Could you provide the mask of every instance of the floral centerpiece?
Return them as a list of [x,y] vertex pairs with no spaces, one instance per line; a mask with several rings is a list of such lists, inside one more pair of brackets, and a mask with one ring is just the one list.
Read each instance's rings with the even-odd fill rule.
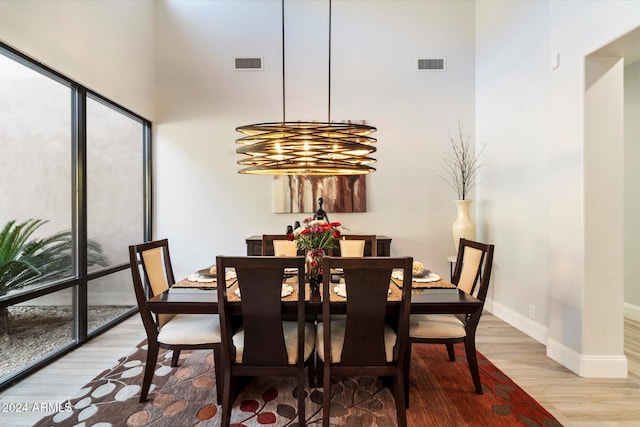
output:
[[336,240],[340,237],[343,230],[342,226],[340,222],[328,222],[324,220],[315,220],[312,218],[306,218],[300,227],[296,228],[288,237],[296,242],[298,250],[306,250],[306,255],[307,271],[310,283],[319,285],[323,273],[322,268],[322,259],[326,249],[330,249],[336,247]]

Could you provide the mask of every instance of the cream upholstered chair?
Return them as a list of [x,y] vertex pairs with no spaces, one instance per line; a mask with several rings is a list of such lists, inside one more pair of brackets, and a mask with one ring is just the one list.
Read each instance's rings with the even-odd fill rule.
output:
[[[366,257],[353,258],[343,257],[325,257],[323,261],[325,269],[343,268],[346,298],[346,315],[333,313],[339,307],[331,302],[331,292],[335,285],[331,283],[329,275],[324,275],[322,322],[317,324],[316,352],[319,360],[317,367],[323,386],[323,426],[329,426],[331,393],[331,376],[376,376],[391,377],[393,381],[393,393],[395,398],[398,427],[406,427],[404,372],[405,353],[409,346],[408,327],[411,293],[411,288],[407,286],[403,287],[400,301],[388,302],[388,293],[392,270],[402,268],[405,279],[412,280],[412,258]],[[399,304],[398,316],[394,322],[387,322],[388,304]]]
[[175,282],[169,251],[167,239],[129,246],[130,265],[136,299],[147,337],[148,345],[142,388],[140,394],[140,402],[146,401],[155,369],[159,348],[167,348],[173,350],[171,366],[176,367],[181,349],[212,349],[214,354],[216,385],[218,392],[218,402],[221,403],[222,376],[221,349],[221,334],[219,316],[208,314],[152,314],[146,305],[147,295],[140,270],[142,269],[148,288],[149,296],[157,295],[169,289]]
[[[377,240],[375,235],[343,235],[339,241],[340,251],[340,255],[343,257],[350,257],[377,256]],[[370,246],[370,254],[364,250]]]
[[[230,291],[224,286],[218,286],[218,303],[222,329],[222,343],[225,378],[223,389],[222,418],[222,426],[228,426],[235,395],[235,378],[239,376],[292,376],[297,378],[299,426],[305,425],[304,386],[304,366],[309,366],[310,384],[314,375],[313,364],[309,364],[315,343],[315,330],[314,325],[305,321],[305,304],[304,257],[281,257],[271,256],[249,257],[233,257],[217,256],[217,275],[224,278],[225,271],[230,268],[235,269],[240,297],[240,307],[234,307],[227,296]],[[281,295],[285,269],[297,269],[297,300],[295,321],[286,320],[283,314]]]
[[289,240],[287,235],[266,235],[262,235],[262,249],[261,256],[282,256],[293,257],[297,256],[299,252],[295,241]]
[[278,256],[295,257],[297,254],[297,245],[295,241],[283,240],[273,240],[274,256]]
[[364,255],[365,240],[339,240],[340,251],[341,257],[363,257]]
[[[475,337],[476,329],[482,313],[482,306],[476,313],[465,316],[449,314],[415,314],[410,316],[410,323],[409,334],[411,343],[425,343],[446,344],[449,357],[451,361],[455,361],[454,344],[463,342],[476,393],[482,394],[482,387],[479,376],[475,344]],[[473,294],[484,303],[487,293],[491,274],[494,246],[464,239],[460,239],[459,250],[452,282],[457,285],[458,289],[469,294]],[[405,366],[405,387],[407,387],[407,403],[408,398],[410,355],[410,345]]]

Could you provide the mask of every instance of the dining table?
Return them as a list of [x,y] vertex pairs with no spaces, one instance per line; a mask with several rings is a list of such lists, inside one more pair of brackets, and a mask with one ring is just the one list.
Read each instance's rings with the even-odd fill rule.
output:
[[[483,305],[482,301],[462,291],[443,278],[431,283],[419,282],[412,282],[411,301],[411,314],[472,314],[482,309]],[[185,278],[162,293],[151,297],[146,302],[147,307],[153,312],[158,314],[165,313],[218,314],[218,294],[215,283],[198,283]],[[322,315],[322,292],[310,292],[308,284],[306,284],[305,306],[307,315]],[[391,315],[399,311],[402,282],[392,277],[389,294],[388,305],[388,313]],[[296,292],[283,298],[282,303],[283,313],[295,314],[297,301],[297,286],[293,286]],[[346,299],[339,295],[332,289],[331,294],[331,304],[339,310],[342,306],[346,311]],[[227,295],[233,295],[238,284],[231,278],[226,284],[228,288]],[[239,297],[237,297],[235,307],[240,311]],[[332,287],[337,284],[332,282]]]

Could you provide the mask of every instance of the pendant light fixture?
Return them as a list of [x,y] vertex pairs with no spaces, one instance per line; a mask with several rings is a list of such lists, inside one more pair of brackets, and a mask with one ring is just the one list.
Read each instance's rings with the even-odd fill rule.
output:
[[376,127],[360,124],[331,122],[331,0],[329,2],[329,78],[328,117],[327,122],[287,122],[285,104],[285,45],[284,0],[282,0],[282,44],[283,122],[262,123],[239,126],[235,130],[245,135],[235,141],[240,145],[236,152],[245,156],[238,164],[244,166],[238,173],[245,174],[268,175],[297,175],[316,176],[339,175],[358,175],[376,171],[371,165],[377,161],[368,156],[377,150],[373,145],[377,140],[369,135],[376,131]]

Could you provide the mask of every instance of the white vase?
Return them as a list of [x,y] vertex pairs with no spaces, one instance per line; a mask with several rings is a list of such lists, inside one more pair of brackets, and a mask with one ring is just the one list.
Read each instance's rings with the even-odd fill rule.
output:
[[476,227],[470,216],[470,207],[472,200],[456,200],[457,215],[456,219],[452,225],[452,234],[455,248],[457,254],[460,238],[463,238],[471,240],[475,240],[475,235]]

